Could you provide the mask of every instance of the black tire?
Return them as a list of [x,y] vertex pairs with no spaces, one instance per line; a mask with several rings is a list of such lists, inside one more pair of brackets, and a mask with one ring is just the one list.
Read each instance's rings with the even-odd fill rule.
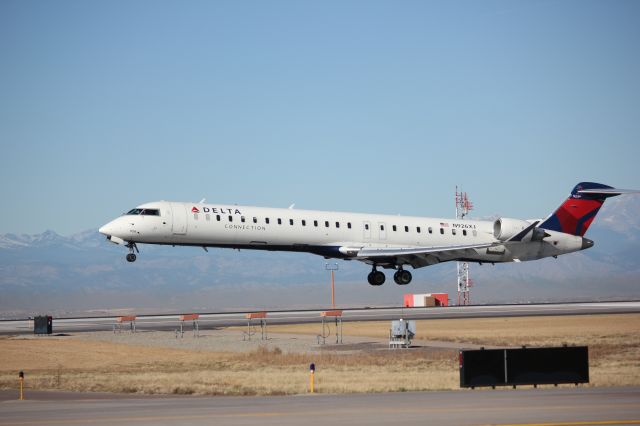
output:
[[399,284],[402,285],[406,285],[410,283],[412,279],[412,275],[409,271],[405,270],[401,270],[397,272],[398,276],[398,281],[395,281]]
[[126,255],[126,260],[129,262],[135,262],[136,258],[136,255],[134,253],[130,253]]
[[386,279],[386,278],[383,272],[377,271],[373,273],[373,285],[378,286],[383,285]]

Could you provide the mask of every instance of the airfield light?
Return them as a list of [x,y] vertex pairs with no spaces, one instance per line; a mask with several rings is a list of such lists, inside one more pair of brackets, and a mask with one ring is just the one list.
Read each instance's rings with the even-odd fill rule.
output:
[[20,395],[19,399],[22,400],[24,400],[24,372],[22,371],[19,372],[20,391]]

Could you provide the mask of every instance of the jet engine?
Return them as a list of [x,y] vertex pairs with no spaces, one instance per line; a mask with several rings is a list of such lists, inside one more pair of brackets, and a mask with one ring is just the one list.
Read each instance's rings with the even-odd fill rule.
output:
[[[493,229],[494,237],[501,241],[506,241],[514,237],[533,224],[532,222],[517,219],[505,218],[501,218],[494,221]],[[544,237],[548,236],[543,229],[535,227],[518,241],[524,242],[533,241],[541,241]]]

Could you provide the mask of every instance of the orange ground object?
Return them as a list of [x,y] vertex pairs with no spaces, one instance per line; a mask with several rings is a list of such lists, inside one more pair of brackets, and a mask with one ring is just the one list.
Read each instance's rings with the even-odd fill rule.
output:
[[436,302],[436,306],[448,306],[448,294],[446,293],[432,293],[431,296],[435,298]]
[[341,317],[342,315],[342,310],[332,310],[328,311],[325,311],[321,312],[321,316],[324,317]]
[[[448,306],[448,293],[427,293],[425,294],[405,294],[403,302],[404,307],[418,307],[441,306]],[[433,304],[430,298],[435,299],[435,305]],[[430,300],[428,304],[427,300]]]
[[404,294],[404,298],[403,302],[404,307],[413,307],[414,305],[414,301],[413,294]]
[[183,321],[193,321],[198,319],[199,318],[199,314],[184,314],[180,315],[180,320]]
[[246,319],[255,319],[266,318],[267,316],[267,312],[256,312],[252,313],[247,313],[246,315]]
[[135,315],[130,315],[128,316],[122,316],[118,317],[117,322],[121,323],[124,322],[129,322],[137,320]]

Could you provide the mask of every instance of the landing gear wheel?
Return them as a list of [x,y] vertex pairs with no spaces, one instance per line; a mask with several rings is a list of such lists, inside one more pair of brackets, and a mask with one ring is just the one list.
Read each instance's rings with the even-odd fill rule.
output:
[[136,252],[140,253],[135,242],[129,242],[126,246],[129,250],[129,254],[126,255],[126,260],[129,262],[135,262],[136,258],[136,256],[135,252]]
[[394,281],[399,285],[406,285],[410,283],[412,279],[412,274],[408,271],[401,269],[397,271],[396,271],[394,275]]
[[374,286],[378,286],[382,285],[385,281],[385,277],[384,273],[377,271],[372,271],[368,276],[368,283]]

